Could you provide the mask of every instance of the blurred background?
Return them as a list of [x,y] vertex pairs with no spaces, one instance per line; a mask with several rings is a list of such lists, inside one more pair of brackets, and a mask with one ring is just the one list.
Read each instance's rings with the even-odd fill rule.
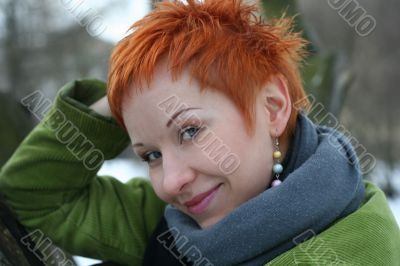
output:
[[[297,27],[310,42],[308,58],[303,67],[303,75],[305,87],[313,104],[310,115],[316,122],[336,127],[350,137],[359,155],[365,177],[376,183],[385,191],[395,214],[400,222],[400,91],[397,87],[400,82],[400,35],[397,28],[400,21],[397,12],[400,8],[400,1],[394,0],[262,0],[260,4],[267,19],[279,17],[283,14],[296,15]],[[131,24],[149,12],[156,1],[132,0],[107,0],[101,1],[85,0],[0,0],[0,111],[3,116],[0,120],[0,167],[4,164],[21,141],[39,121],[21,105],[21,99],[33,92],[38,90],[52,100],[61,86],[71,80],[85,78],[107,79],[108,59],[113,47],[125,34]],[[118,158],[105,163],[99,174],[112,174],[124,181],[134,176],[147,174],[147,168],[128,150]],[[93,262],[77,258],[77,265],[88,265]]]

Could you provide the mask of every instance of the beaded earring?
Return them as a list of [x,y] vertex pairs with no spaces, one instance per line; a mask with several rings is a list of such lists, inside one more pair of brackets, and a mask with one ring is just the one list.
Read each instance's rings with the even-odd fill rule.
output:
[[280,175],[283,171],[283,167],[281,163],[281,159],[282,155],[279,148],[279,140],[277,136],[275,139],[273,156],[274,160],[273,168],[272,169],[275,175],[275,179],[276,178],[272,183],[272,187],[275,187],[281,184],[282,182],[279,178]]

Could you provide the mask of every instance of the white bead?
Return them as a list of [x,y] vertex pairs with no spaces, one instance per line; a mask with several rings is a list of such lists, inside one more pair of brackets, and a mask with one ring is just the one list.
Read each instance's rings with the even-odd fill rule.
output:
[[281,184],[282,182],[279,180],[277,179],[272,182],[272,187],[275,187]]

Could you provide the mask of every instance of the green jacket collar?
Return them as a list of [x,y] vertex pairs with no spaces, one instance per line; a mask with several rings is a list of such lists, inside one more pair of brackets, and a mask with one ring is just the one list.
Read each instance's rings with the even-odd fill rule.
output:
[[306,241],[298,245],[294,248],[284,253],[266,265],[372,265],[398,265],[400,262],[400,232],[399,227],[387,203],[384,193],[376,186],[368,181],[364,181],[365,187],[365,196],[362,204],[358,210],[338,221],[320,234],[316,235],[309,231],[304,233],[313,236]]

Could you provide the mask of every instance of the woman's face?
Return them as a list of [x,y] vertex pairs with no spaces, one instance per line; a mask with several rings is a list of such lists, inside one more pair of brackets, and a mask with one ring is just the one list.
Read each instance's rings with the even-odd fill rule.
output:
[[164,62],[157,66],[152,83],[139,94],[125,99],[123,107],[123,117],[135,151],[139,156],[148,161],[150,178],[156,193],[160,198],[195,219],[202,228],[215,224],[241,204],[265,190],[271,181],[272,155],[271,130],[269,120],[269,113],[264,104],[263,97],[257,98],[255,129],[253,137],[247,134],[242,116],[232,102],[225,96],[215,91],[200,92],[199,86],[195,80],[190,81],[189,73],[185,70],[178,80],[173,82]]

